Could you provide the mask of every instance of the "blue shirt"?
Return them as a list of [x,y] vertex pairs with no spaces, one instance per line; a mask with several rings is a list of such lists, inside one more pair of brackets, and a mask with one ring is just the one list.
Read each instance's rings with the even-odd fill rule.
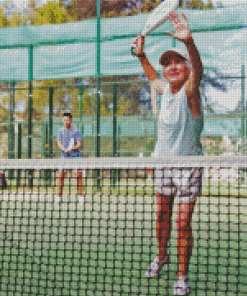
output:
[[[73,140],[74,142],[74,146],[76,145],[78,141],[82,141],[82,136],[80,132],[74,127],[73,126],[68,130],[64,126],[60,128],[58,132],[58,136],[57,140],[62,142],[63,147],[67,149],[69,146],[70,141]],[[62,150],[61,155],[61,157],[80,157],[82,156],[80,151],[78,150],[72,150],[67,154],[65,154]]]

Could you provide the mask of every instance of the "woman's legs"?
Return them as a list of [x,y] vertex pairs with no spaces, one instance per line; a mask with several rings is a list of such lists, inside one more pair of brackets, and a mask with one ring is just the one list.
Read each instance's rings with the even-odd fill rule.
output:
[[158,259],[161,261],[167,258],[167,248],[171,233],[171,226],[172,210],[174,201],[174,197],[172,196],[167,196],[157,192],[156,195],[157,209],[156,230],[156,235],[158,243]]
[[192,216],[194,211],[195,203],[195,202],[191,203],[180,203],[179,206],[179,210],[176,222],[177,228],[177,248],[179,264],[178,277],[186,277],[188,273],[190,260],[192,254],[193,244],[192,221]]

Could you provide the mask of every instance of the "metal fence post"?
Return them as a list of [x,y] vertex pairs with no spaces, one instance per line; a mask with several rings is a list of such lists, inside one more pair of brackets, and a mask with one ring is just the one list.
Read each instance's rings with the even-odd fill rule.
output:
[[117,155],[117,86],[116,82],[113,86],[113,157],[116,157]]
[[54,89],[55,88],[51,87],[49,89],[49,145],[49,158],[52,158],[53,156],[53,99]]
[[[28,104],[28,145],[27,158],[32,158],[32,129],[33,109],[33,87],[32,83],[33,79],[33,45],[30,45],[28,49],[29,56],[28,75],[29,85]],[[33,187],[33,170],[28,170],[28,185],[29,187]]]
[[[97,78],[97,130],[96,149],[96,157],[100,157],[100,100],[101,78],[101,43],[101,1],[97,0],[97,51],[96,49],[97,55],[97,72],[96,70]],[[100,186],[100,170],[97,170],[97,187],[99,190]]]
[[83,112],[82,107],[83,109],[83,99],[84,87],[85,86],[81,85],[79,87],[79,99],[80,97],[79,106],[79,113],[80,121],[82,121]]
[[14,122],[14,117],[15,99],[15,81],[11,86],[9,97],[9,111],[8,130],[8,158],[12,159],[15,158],[15,141]]
[[[15,140],[14,121],[14,116],[15,98],[15,83],[13,83],[10,85],[9,100],[9,111],[8,130],[8,158],[10,159],[14,159],[15,157]],[[12,179],[14,175],[14,171],[13,170],[9,170],[8,178]]]
[[244,154],[246,149],[246,113],[246,108],[245,103],[246,105],[245,98],[245,90],[244,92],[245,85],[245,81],[244,77],[245,73],[245,68],[243,63],[241,66],[241,114],[241,139],[242,145],[241,143],[242,149],[242,154]]
[[[18,136],[17,140],[18,138],[17,147],[18,151],[17,152],[17,158],[20,159],[22,158],[22,124],[20,123],[18,123]],[[18,173],[17,178],[17,186],[20,186],[21,170],[18,170],[17,175]]]

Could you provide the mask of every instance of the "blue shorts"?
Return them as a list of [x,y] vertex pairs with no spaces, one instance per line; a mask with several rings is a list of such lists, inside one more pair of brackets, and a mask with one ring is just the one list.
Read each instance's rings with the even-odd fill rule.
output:
[[61,158],[71,158],[82,157],[82,155],[80,151],[78,150],[76,151],[71,151],[70,153],[66,154],[63,152],[61,154]]
[[[80,151],[78,149],[77,151],[73,151],[68,154],[65,154],[63,151],[61,154],[61,158],[77,158],[82,157],[82,155]],[[74,172],[81,172],[83,177],[86,177],[86,172],[85,170],[77,169],[76,170],[72,170]],[[61,172],[67,172],[71,170],[64,169],[62,169]]]

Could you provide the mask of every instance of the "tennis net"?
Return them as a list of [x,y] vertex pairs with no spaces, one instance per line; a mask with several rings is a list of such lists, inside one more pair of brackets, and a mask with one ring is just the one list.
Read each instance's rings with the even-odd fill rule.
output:
[[179,171],[183,168],[203,168],[202,186],[201,193],[197,200],[192,220],[194,239],[194,244],[189,273],[190,295],[214,295],[243,296],[247,294],[247,171],[247,157],[205,157],[151,158],[99,158],[63,159],[0,160],[0,196],[1,200],[0,217],[0,296],[38,295],[55,296],[83,295],[90,296],[109,295],[120,296],[173,295],[173,285],[178,268],[176,241],[176,216],[178,209],[178,201],[176,197],[172,219],[173,226],[169,246],[170,262],[160,273],[160,277],[149,279],[144,276],[149,265],[157,253],[156,226],[156,198],[155,194],[157,187],[157,171],[167,168]]

